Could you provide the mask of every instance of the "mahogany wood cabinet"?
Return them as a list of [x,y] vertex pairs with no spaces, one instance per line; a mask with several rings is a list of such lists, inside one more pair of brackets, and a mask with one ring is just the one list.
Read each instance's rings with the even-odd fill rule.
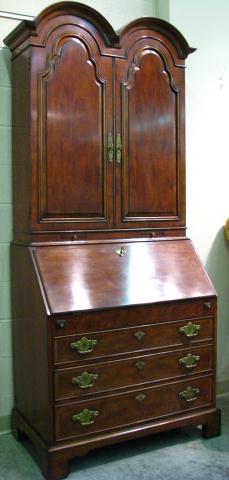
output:
[[37,452],[39,464],[46,480],[59,480],[68,475],[68,463],[73,457],[86,454],[90,449],[182,426],[201,424],[204,436],[209,437],[220,434],[220,414],[215,403],[216,341],[216,293],[190,240],[186,238],[185,199],[184,62],[191,49],[182,35],[171,25],[161,19],[147,18],[135,20],[116,34],[110,25],[99,13],[87,6],[72,2],[64,2],[49,7],[32,22],[23,22],[4,41],[12,50],[13,78],[13,149],[14,239],[12,246],[12,290],[15,402],[12,418],[14,434],[19,440],[25,434],[31,439]]
[[192,50],[178,31],[161,20],[148,18],[134,21],[117,36],[105,19],[88,7],[66,3],[57,7],[51,7],[38,17],[35,23],[24,22],[5,40],[13,52],[14,175],[15,237],[19,240],[65,240],[94,238],[107,238],[120,237],[122,230],[126,236],[185,235],[184,106],[184,59]]

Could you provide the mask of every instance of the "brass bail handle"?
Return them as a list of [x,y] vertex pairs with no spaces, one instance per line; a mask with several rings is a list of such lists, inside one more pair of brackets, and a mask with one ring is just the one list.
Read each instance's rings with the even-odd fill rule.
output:
[[116,160],[119,165],[121,163],[122,155],[122,147],[123,149],[121,138],[121,134],[119,133],[117,133],[116,138]]

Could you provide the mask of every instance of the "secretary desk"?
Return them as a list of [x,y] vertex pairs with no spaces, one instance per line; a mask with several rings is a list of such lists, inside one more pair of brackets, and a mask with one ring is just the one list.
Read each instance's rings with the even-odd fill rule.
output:
[[59,480],[67,476],[69,460],[98,447],[182,426],[201,425],[205,438],[220,434],[220,413],[215,404],[216,338],[216,293],[191,242],[186,236],[185,197],[185,58],[194,51],[175,27],[158,18],[143,18],[135,20],[116,33],[104,17],[87,5],[71,2],[63,2],[48,7],[33,21],[24,21],[4,40],[12,52],[13,84],[13,170],[14,240],[12,244],[12,287],[15,402],[12,417],[14,435],[19,439],[25,434],[31,439],[37,452],[39,464],[46,480]]

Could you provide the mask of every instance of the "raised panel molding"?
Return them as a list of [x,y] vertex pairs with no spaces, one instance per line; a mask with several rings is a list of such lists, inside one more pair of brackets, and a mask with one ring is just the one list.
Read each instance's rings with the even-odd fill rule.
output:
[[[128,222],[161,220],[163,216],[163,221],[179,220],[180,216],[179,209],[179,147],[180,111],[179,98],[180,90],[173,76],[165,56],[157,48],[150,46],[137,49],[127,71],[127,81],[121,82],[122,112],[122,132],[124,156],[124,174],[122,178],[122,195],[124,202],[122,213],[122,222]],[[144,80],[147,74],[146,70],[141,84],[138,77],[144,68],[143,61],[146,56],[151,56],[152,61],[155,65],[152,69],[152,73],[160,79],[160,87],[149,103],[144,103],[144,112],[139,103],[131,99],[138,80],[139,87],[137,94],[139,99],[144,98]],[[156,151],[157,160],[148,161],[147,165],[149,170],[143,178],[149,183],[144,185],[141,197],[136,193],[141,187],[141,172],[144,167],[141,163],[141,149],[146,147],[148,143],[148,153],[147,158]],[[157,193],[157,183],[163,185],[162,173],[165,177],[164,186],[164,197]],[[140,198],[142,202],[142,195],[145,195],[146,204],[144,209],[138,208],[137,204]],[[161,94],[160,113],[155,99]],[[159,135],[167,136],[167,144],[165,140],[158,143]],[[131,125],[136,120],[136,129],[130,133]],[[164,105],[164,114],[163,111],[163,100],[167,93],[168,98]],[[146,116],[149,105],[151,109],[147,120]],[[162,95],[161,91],[163,82],[165,86]],[[157,67],[156,62],[160,62],[161,67]],[[154,114],[154,104],[158,110]],[[173,192],[168,196],[168,188]],[[152,203],[147,205],[148,198]],[[156,114],[156,124],[153,118]],[[157,196],[160,200],[157,206]],[[168,92],[167,84],[172,95]],[[170,114],[168,107],[171,103]],[[164,150],[167,145],[168,153]],[[153,147],[155,142],[158,147]],[[145,118],[141,122],[141,116]],[[151,121],[151,129],[148,128]],[[158,175],[156,170],[159,166]],[[132,108],[130,102],[134,103]],[[173,142],[173,152],[171,152]],[[173,162],[173,166],[169,165]]]
[[[49,56],[47,69],[39,75],[39,107],[40,111],[39,118],[39,169],[39,222],[44,223],[61,222],[65,221],[72,222],[83,222],[81,221],[93,222],[98,219],[105,220],[107,216],[106,193],[106,162],[104,161],[106,154],[105,150],[106,126],[106,81],[100,76],[98,64],[93,56],[90,46],[80,35],[65,35],[58,40],[54,52]],[[52,198],[51,200],[52,189],[46,186],[51,183],[48,177],[50,170],[47,160],[47,144],[49,135],[49,131],[47,112],[51,113],[48,107],[48,91],[50,82],[55,81],[55,74],[61,67],[63,48],[70,42],[74,42],[75,46],[82,48],[87,57],[85,69],[92,69],[94,76],[94,83],[92,87],[98,87],[98,95],[99,111],[97,112],[99,121],[97,125],[102,127],[98,136],[101,146],[99,156],[94,155],[91,160],[90,171],[88,166],[88,178],[90,175],[96,158],[98,158],[97,172],[94,166],[94,174],[100,182],[100,195],[93,201],[93,211],[89,209],[85,206],[85,212],[83,213],[84,208],[81,202],[81,198],[86,197],[87,193],[84,188],[82,195],[77,197],[78,179],[71,178],[72,183],[69,187],[73,188],[73,184],[75,181],[76,196],[74,210],[65,207],[63,212],[52,207]],[[90,104],[87,109],[83,104],[80,113],[83,119],[76,118],[76,127],[83,128],[84,124],[88,129],[88,124],[85,120]],[[77,86],[79,71],[73,76]],[[74,142],[74,132],[72,132],[72,136],[69,140]],[[74,90],[70,92],[73,101]],[[81,135],[85,142],[87,141],[85,135]],[[78,152],[73,151],[71,155],[77,155]],[[82,92],[86,82],[86,74],[85,81],[82,87]],[[90,186],[88,182],[88,194],[90,191]],[[61,179],[58,173],[56,180]],[[67,151],[69,159],[70,161],[70,152]],[[75,134],[79,136],[79,132],[76,131]],[[59,87],[61,93],[61,81]],[[77,200],[79,207],[77,210]],[[61,115],[60,109],[58,114]],[[66,148],[68,151],[68,144]],[[53,114],[55,118],[55,112]]]

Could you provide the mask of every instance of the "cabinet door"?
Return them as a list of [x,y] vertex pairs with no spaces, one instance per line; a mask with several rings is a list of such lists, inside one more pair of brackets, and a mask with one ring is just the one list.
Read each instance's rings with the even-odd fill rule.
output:
[[112,79],[111,58],[101,57],[94,46],[94,51],[85,39],[80,34],[64,35],[56,41],[54,53],[48,56],[48,65],[45,71],[38,74],[39,108],[39,130],[38,134],[39,168],[39,181],[38,230],[69,230],[106,228],[112,224],[113,167],[109,162],[107,151],[107,140],[109,131],[112,130],[111,94],[112,90]]
[[186,221],[183,201],[184,197],[184,147],[181,132],[183,128],[183,115],[181,115],[183,99],[182,85],[183,79],[183,69],[175,66],[165,48],[160,50],[158,43],[151,39],[147,41],[139,39],[129,49],[128,60],[116,59],[116,137],[121,146],[121,151],[116,144],[117,157],[116,155],[116,225],[122,228],[157,227],[161,228],[181,226]]

